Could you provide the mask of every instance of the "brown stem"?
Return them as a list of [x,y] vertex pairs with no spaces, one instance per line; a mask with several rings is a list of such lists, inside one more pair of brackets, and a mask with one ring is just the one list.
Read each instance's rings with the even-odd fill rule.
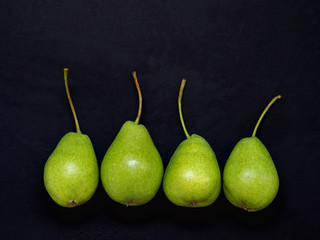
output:
[[137,75],[135,71],[132,72],[132,73],[138,93],[139,99],[139,105],[137,117],[135,121],[136,124],[139,124],[140,119],[142,110],[142,96],[141,91],[137,77]]
[[68,68],[64,68],[64,79],[66,91],[68,99],[71,109],[74,119],[76,127],[76,131],[77,133],[81,133],[80,129],[79,124],[75,110],[70,94],[69,88],[68,85],[68,78],[67,80],[68,72]]
[[256,124],[253,132],[252,137],[255,137],[256,133],[262,119],[268,110],[273,104],[275,101],[282,98],[281,95],[277,95],[279,96],[274,97],[267,106],[264,110],[259,118],[257,123]]

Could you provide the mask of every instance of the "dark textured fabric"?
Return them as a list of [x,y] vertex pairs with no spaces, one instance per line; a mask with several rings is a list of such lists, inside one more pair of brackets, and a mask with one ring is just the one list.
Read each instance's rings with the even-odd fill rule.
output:
[[[37,0],[23,1],[12,0],[0,2],[0,131],[1,135],[0,154],[1,212],[0,239],[268,239],[320,239],[319,226],[320,95],[320,74],[319,1],[288,1],[218,0],[191,1],[171,0],[155,1],[115,0],[69,1]],[[94,197],[85,205],[72,209],[61,208],[51,200],[43,185],[43,168],[48,157],[64,134],[75,129],[65,92],[63,78],[63,67],[69,67],[69,84],[82,132],[90,135],[100,165],[106,151],[125,120],[135,120],[138,106],[138,98],[130,72],[137,70],[144,101],[141,121],[148,129],[166,165],[177,146],[184,139],[177,108],[177,98],[181,78],[187,78],[183,101],[184,116],[189,133],[199,134],[209,142],[216,153],[221,171],[234,145],[242,138],[251,135],[255,124],[263,109],[275,95],[282,94],[283,99],[275,103],[263,120],[257,135],[271,153],[279,174],[280,187],[277,197],[269,207],[257,213],[248,213],[231,205],[221,192],[217,201],[208,208],[192,209],[177,207],[168,201],[161,188],[153,200],[144,206],[128,208],[109,200],[100,183]]]

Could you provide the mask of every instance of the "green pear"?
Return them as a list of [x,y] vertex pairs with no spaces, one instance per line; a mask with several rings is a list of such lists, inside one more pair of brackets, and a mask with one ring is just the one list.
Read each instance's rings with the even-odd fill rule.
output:
[[135,82],[139,97],[139,106],[138,115],[135,121],[136,122],[130,121],[125,122],[114,140],[104,156],[101,166],[101,180],[104,188],[110,198],[119,203],[129,206],[136,206],[144,204],[150,201],[155,195],[160,187],[163,175],[163,165],[161,157],[153,142],[151,137],[147,129],[143,125],[139,123],[142,107],[142,97],[141,92],[135,71],[132,74]]
[[46,190],[54,201],[61,206],[66,207],[74,207],[85,203],[92,197],[97,187],[99,179],[99,171],[94,149],[89,137],[86,135],[81,133],[75,110],[70,96],[67,79],[68,68],[64,68],[64,72],[65,86],[70,106],[74,117],[76,128],[76,132],[70,132],[64,135],[47,161],[44,168],[44,182]]
[[258,127],[263,117],[267,111],[276,100],[282,97],[279,95],[272,99],[261,115],[257,123],[253,132],[252,137],[247,137],[240,140],[233,149],[226,163],[223,174],[223,188],[225,195],[230,202],[235,206],[242,208],[247,211],[254,212],[262,209],[268,206],[274,199],[278,191],[279,185],[279,180],[276,168],[272,159],[268,151],[261,141],[255,136]]
[[190,136],[186,129],[182,114],[181,101],[184,87],[185,87],[186,82],[184,78],[181,83],[178,100],[178,104],[180,120],[187,139],[182,142],[178,147],[170,160],[165,172],[163,183],[163,188],[166,195],[169,200],[176,205],[187,207],[203,207],[208,206],[216,200],[221,190],[221,176],[219,166],[214,152],[207,141],[199,135],[194,134]]

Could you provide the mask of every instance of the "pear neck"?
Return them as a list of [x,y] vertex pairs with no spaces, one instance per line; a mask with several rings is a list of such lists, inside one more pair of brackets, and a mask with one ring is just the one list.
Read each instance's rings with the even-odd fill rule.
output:
[[256,124],[253,132],[252,137],[256,137],[256,133],[261,121],[266,113],[269,109],[274,103],[276,100],[277,102],[277,100],[282,98],[281,95],[277,95],[279,96],[274,97],[267,106],[262,113],[259,118]]

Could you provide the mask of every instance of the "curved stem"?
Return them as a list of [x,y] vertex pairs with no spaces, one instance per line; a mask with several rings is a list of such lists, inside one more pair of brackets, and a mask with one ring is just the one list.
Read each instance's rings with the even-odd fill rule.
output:
[[138,93],[139,99],[139,105],[137,117],[135,121],[136,124],[139,124],[140,119],[142,110],[142,96],[140,87],[138,81],[137,76],[135,70],[134,72],[133,70],[132,75],[133,76],[135,83]]
[[179,92],[178,99],[178,107],[179,111],[180,119],[182,126],[184,132],[187,138],[190,138],[190,136],[187,131],[184,121],[182,111],[181,102],[183,94],[183,91],[186,83],[186,79],[182,79]]
[[76,131],[77,133],[81,133],[78,120],[77,117],[72,101],[69,90],[67,77],[68,75],[68,68],[64,68],[64,79],[66,91],[69,103],[71,108],[75,123],[76,127]]
[[261,121],[265,114],[268,110],[273,104],[273,103],[279,99],[281,99],[281,95],[277,95],[279,96],[274,97],[267,106],[262,113],[256,124],[253,132],[252,137],[255,137],[257,130]]

